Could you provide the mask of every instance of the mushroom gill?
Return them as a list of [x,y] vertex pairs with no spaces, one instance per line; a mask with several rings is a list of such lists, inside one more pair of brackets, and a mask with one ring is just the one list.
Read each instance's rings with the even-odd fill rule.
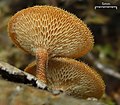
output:
[[35,56],[36,56],[37,62],[37,69],[36,71],[37,77],[41,79],[39,75],[43,75],[42,77],[44,78],[46,74],[45,71],[47,68],[48,59],[54,57],[62,57],[77,58],[82,56],[92,49],[93,45],[93,37],[90,31],[84,23],[78,18],[74,15],[62,9],[56,7],[50,6],[33,6],[35,7],[30,7],[26,9],[24,9],[16,13],[10,20],[8,24],[8,32],[10,37],[16,46],[17,46],[26,52],[27,52]]
[[[61,91],[65,92],[68,95],[70,95],[77,98],[85,98],[94,97],[99,99],[103,94],[105,90],[105,85],[101,77],[95,70],[91,68],[87,65],[85,63],[81,62],[68,58],[53,58],[49,60],[47,73],[47,84],[49,88],[49,90],[53,92],[54,93],[59,93]],[[27,72],[32,74],[36,76],[35,72],[36,62],[35,62],[31,64],[24,70]]]

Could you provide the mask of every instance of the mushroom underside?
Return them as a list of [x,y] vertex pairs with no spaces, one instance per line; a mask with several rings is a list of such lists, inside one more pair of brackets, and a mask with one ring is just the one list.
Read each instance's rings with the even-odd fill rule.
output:
[[[46,82],[48,86],[50,91],[54,93],[63,91],[64,92],[68,95],[78,98],[85,98],[92,97],[99,98],[103,95],[105,88],[104,82],[103,81],[99,74],[96,72],[91,68],[84,63],[83,62],[79,62],[75,60],[66,58],[53,58],[49,60],[48,66],[48,70],[46,71],[47,75],[46,74],[47,80],[47,82]],[[36,62],[35,61],[29,65],[28,66],[25,70],[27,72],[31,74],[36,76],[35,71],[36,66]]]

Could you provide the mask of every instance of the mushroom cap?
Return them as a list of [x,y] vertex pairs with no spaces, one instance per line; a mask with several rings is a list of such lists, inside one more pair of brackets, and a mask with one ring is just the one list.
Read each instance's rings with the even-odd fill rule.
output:
[[62,9],[56,7],[50,6],[33,6],[35,7],[30,7],[26,9],[24,9],[16,13],[10,20],[8,24],[8,31],[9,35],[12,40],[16,45],[17,46],[23,50],[31,54],[35,55],[36,48],[37,49],[42,48],[47,50],[49,55],[49,56],[53,57],[54,56],[62,56],[76,58],[81,56],[85,54],[92,49],[93,45],[93,37],[90,31],[84,23],[78,18],[74,15]]
[[79,98],[86,98],[91,97],[100,98],[103,94],[105,90],[105,86],[103,81],[99,74],[93,69],[89,67],[89,66],[82,62],[77,61],[72,59],[66,58],[53,58],[49,63],[49,67],[48,65],[49,70],[47,72],[47,77],[49,81],[48,82],[49,87],[54,90],[60,90],[58,89],[65,91],[66,94]]
[[[46,72],[47,80],[47,84],[50,90],[54,93],[55,90],[55,93],[58,89],[58,91],[60,90],[64,92],[69,95],[73,96],[77,98],[85,98],[94,97],[100,99],[103,94],[105,90],[105,86],[104,82],[101,77],[95,70],[91,68],[87,65],[85,63],[81,62],[68,58],[53,58],[49,60],[48,66],[48,70]],[[29,65],[31,66],[27,67],[26,71],[34,75],[35,75],[35,62],[31,64]]]

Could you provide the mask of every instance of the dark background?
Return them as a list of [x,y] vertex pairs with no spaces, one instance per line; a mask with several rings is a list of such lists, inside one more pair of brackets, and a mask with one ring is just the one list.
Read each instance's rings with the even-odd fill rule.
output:
[[[83,57],[77,60],[81,60],[94,67],[102,76],[106,84],[106,92],[102,99],[100,99],[109,105],[120,105],[120,11],[119,7],[120,5],[120,1],[118,0],[0,0],[0,60],[7,62],[21,69],[24,69],[31,61],[35,59],[35,58],[30,55],[28,55],[23,52],[14,46],[10,39],[8,38],[7,31],[7,25],[9,18],[13,15],[18,11],[24,8],[30,7],[36,5],[50,5],[59,7],[64,9],[74,14],[85,22],[94,35],[95,43],[93,50],[90,53]],[[111,8],[107,8],[95,9],[95,6],[99,5],[99,6],[103,4],[101,3],[108,3],[112,6],[117,6],[118,8],[119,9]]]

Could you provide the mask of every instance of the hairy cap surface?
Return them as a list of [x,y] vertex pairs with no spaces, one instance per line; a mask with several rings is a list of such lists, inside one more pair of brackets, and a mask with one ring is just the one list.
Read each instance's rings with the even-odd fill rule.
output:
[[[89,66],[82,62],[77,61],[73,59],[65,58],[53,58],[49,60],[48,66],[48,70],[46,71],[47,77],[47,84],[49,88],[53,93],[60,90],[64,92],[69,95],[73,96],[77,98],[88,98],[90,97],[101,98],[105,90],[105,86],[104,82],[99,74],[93,69],[89,67]],[[35,72],[36,62],[33,62],[27,67],[25,71],[36,76]]]
[[84,23],[74,15],[68,12],[56,7],[48,6],[33,6],[35,7],[30,7],[26,9],[24,9],[15,14],[10,20],[8,25],[8,29],[9,35],[13,41],[17,46],[25,51],[35,55],[35,54],[36,49],[42,48],[47,50],[49,55],[52,56],[60,56],[71,57],[76,58],[81,56],[85,54],[90,50],[92,49],[93,45],[93,36],[92,36],[90,31]]

